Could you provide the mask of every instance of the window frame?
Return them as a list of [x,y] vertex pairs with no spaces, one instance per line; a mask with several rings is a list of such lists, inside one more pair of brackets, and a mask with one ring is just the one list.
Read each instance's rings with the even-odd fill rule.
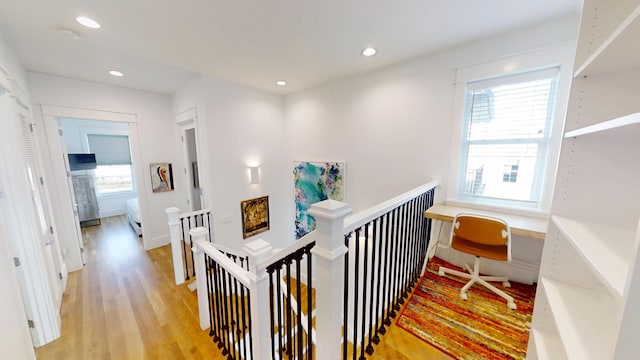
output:
[[[564,123],[568,102],[569,90],[573,72],[573,52],[568,50],[573,48],[566,44],[559,44],[553,46],[466,66],[455,68],[454,97],[449,168],[448,175],[444,184],[445,199],[447,203],[463,206],[517,213],[542,216],[549,213],[555,180]],[[465,121],[465,102],[467,83],[553,68],[558,68],[558,78],[556,88],[555,109],[548,139],[546,163],[539,165],[544,173],[539,189],[541,195],[538,204],[528,204],[524,202],[504,199],[498,200],[482,198],[473,198],[458,195],[458,187],[461,177],[466,175],[460,173],[460,165],[462,161],[463,126]]]

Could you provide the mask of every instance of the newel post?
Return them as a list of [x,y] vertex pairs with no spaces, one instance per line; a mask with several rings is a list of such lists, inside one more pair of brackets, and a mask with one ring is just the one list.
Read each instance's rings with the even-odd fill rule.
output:
[[208,230],[202,227],[198,227],[189,231],[194,245],[192,249],[194,257],[194,266],[196,275],[197,293],[200,326],[202,330],[208,328],[210,323],[209,303],[207,281],[206,283],[207,276],[205,262],[205,254],[200,244],[207,241]]
[[172,257],[174,269],[174,276],[176,285],[179,285],[185,282],[184,265],[182,258],[181,239],[180,235],[181,229],[181,223],[179,219],[179,209],[175,207],[170,207],[165,210],[165,212],[168,216],[168,223],[170,231],[170,240],[172,253]]
[[247,254],[249,263],[249,271],[248,276],[250,285],[249,292],[251,298],[250,305],[250,317],[252,320],[252,332],[253,360],[272,359],[271,341],[270,340],[272,330],[270,324],[269,278],[265,269],[263,262],[270,256],[273,249],[270,243],[262,239],[257,239],[244,245],[242,249]]
[[316,244],[311,251],[315,255],[314,284],[316,288],[316,359],[341,359],[342,322],[343,318],[342,313],[344,297],[344,254],[348,253],[348,249],[344,244],[344,218],[352,212],[348,204],[333,200],[327,200],[311,205],[308,213],[316,218]]

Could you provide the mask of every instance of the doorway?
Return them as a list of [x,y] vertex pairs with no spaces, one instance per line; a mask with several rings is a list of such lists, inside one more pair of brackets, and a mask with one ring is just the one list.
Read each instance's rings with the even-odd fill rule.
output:
[[202,173],[202,168],[198,160],[197,123],[197,112],[195,107],[179,114],[176,121],[179,133],[179,139],[183,146],[183,151],[185,183],[189,185],[184,187],[187,189],[185,199],[185,211],[197,211],[205,208],[204,197],[204,190],[201,183]]

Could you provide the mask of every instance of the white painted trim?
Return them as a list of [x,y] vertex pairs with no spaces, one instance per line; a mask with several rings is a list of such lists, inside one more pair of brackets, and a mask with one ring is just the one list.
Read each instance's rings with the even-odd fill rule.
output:
[[41,104],[43,116],[61,117],[96,120],[104,120],[120,122],[137,123],[137,114],[118,112],[104,110],[90,109],[58,106]]

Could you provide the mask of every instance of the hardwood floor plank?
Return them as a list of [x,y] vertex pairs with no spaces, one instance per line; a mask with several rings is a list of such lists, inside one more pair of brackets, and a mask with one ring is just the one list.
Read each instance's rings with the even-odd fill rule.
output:
[[101,225],[82,229],[88,261],[83,270],[70,273],[61,308],[62,330],[61,338],[36,350],[37,358],[45,360],[54,359],[133,359],[225,359],[206,332],[199,329],[199,325],[196,294],[189,291],[184,285],[176,286],[173,282],[173,272],[169,245],[145,252],[142,246],[142,242],[129,226],[124,216],[103,219]]

